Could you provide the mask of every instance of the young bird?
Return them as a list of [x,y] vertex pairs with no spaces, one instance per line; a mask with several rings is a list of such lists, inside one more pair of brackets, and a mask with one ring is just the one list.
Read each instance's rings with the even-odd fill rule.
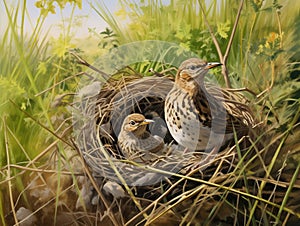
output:
[[159,154],[164,148],[164,143],[163,139],[157,136],[153,136],[146,130],[148,124],[154,121],[147,119],[141,114],[134,113],[127,116],[122,124],[121,131],[118,137],[118,144],[122,151],[125,158],[137,162],[147,162],[157,158]]

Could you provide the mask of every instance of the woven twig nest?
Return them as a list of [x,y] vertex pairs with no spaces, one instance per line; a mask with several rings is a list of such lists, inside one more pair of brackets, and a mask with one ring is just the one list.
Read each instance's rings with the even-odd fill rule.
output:
[[[243,188],[245,179],[235,170],[241,167],[237,154],[243,149],[242,143],[245,139],[249,146],[249,137],[243,137],[232,145],[228,146],[212,157],[207,153],[196,153],[186,152],[178,147],[168,132],[164,123],[164,100],[173,85],[173,79],[168,77],[143,77],[137,74],[128,76],[120,76],[116,79],[111,79],[104,82],[94,80],[79,92],[79,97],[74,114],[75,122],[74,126],[78,146],[86,162],[89,166],[94,176],[102,180],[101,185],[103,189],[107,181],[117,183],[123,187],[125,186],[134,191],[134,195],[140,198],[144,208],[153,211],[157,216],[165,209],[164,205],[173,206],[172,210],[180,216],[177,222],[192,222],[196,219],[205,219],[214,212],[215,205],[218,205],[218,212],[214,214],[214,219],[224,220],[235,220],[238,216],[243,223],[245,214],[237,210],[249,205],[247,200],[239,197],[240,191],[244,194]],[[150,128],[151,133],[157,133],[164,138],[165,143],[169,145],[165,155],[150,163],[141,164],[128,161],[123,155],[117,144],[117,140],[124,118],[131,113],[143,113],[147,118],[156,117],[161,120],[157,128]],[[260,142],[262,147],[258,147],[254,137],[250,144],[251,148],[244,147],[245,153],[243,162],[251,161],[251,165],[247,165],[250,171],[255,172],[255,176],[249,179],[247,186],[253,188],[251,192],[255,193],[259,188],[260,177],[265,174],[265,169],[260,166],[269,164],[277,145],[269,146],[268,141]],[[135,204],[131,202],[130,207],[131,214],[121,213],[121,218],[136,222],[136,220],[145,220],[141,211],[134,208]],[[268,190],[277,186],[270,182],[263,192],[266,200],[273,195]],[[230,205],[224,203],[224,198],[233,201]],[[272,210],[275,205],[270,205],[267,209]],[[153,206],[154,199],[159,206]],[[126,205],[122,204],[122,209],[127,209]],[[260,215],[263,213],[259,210],[255,213]],[[278,198],[282,200],[280,191]],[[234,189],[233,194],[228,191]],[[227,191],[223,186],[228,186]],[[219,202],[221,196],[223,201]],[[193,170],[195,165],[197,170]],[[116,199],[118,195],[113,195]],[[262,202],[262,207],[266,204]]]
[[[117,144],[117,138],[121,128],[124,118],[131,113],[139,113],[143,114],[147,117],[156,117],[162,120],[164,114],[163,110],[164,100],[169,91],[172,87],[173,81],[167,78],[151,77],[143,77],[136,75],[129,78],[109,81],[101,87],[99,81],[89,86],[97,84],[100,91],[97,95],[85,96],[80,100],[80,123],[80,127],[78,131],[78,139],[83,156],[87,163],[91,168],[95,176],[105,178],[108,180],[117,182],[121,184],[125,182],[130,185],[144,185],[155,184],[162,180],[162,177],[167,176],[160,173],[147,170],[129,163],[124,158]],[[152,163],[147,165],[162,170],[169,172],[177,172],[183,165],[184,158],[176,157],[175,156],[158,159]],[[156,132],[160,133],[160,126],[164,127],[166,133],[166,124],[161,124],[156,128],[152,128],[152,132]],[[167,133],[164,135],[166,144],[171,142],[171,136]]]
[[[164,99],[169,92],[173,85],[173,79],[168,77],[143,77],[136,74],[126,77],[122,77],[115,80],[111,79],[104,83],[95,81],[82,89],[89,90],[81,93],[81,97],[77,105],[79,111],[77,117],[77,139],[84,158],[93,172],[95,176],[104,178],[121,184],[125,182],[131,186],[145,186],[159,184],[165,177],[169,177],[174,173],[187,173],[193,164],[206,166],[208,162],[207,153],[195,155],[191,152],[185,152],[184,148],[177,146],[168,131],[164,119]],[[141,165],[128,162],[122,154],[117,144],[117,138],[121,128],[124,118],[132,113],[140,113],[151,119],[158,120],[150,130],[153,135],[158,135],[164,138],[167,147],[164,156],[160,156],[153,162]],[[91,92],[94,88],[97,92],[95,93]]]
[[[111,193],[115,200],[124,193],[116,191],[120,188],[108,182],[117,183],[123,187],[127,186],[133,191],[135,196],[141,198],[141,204],[144,208],[148,208],[156,200],[160,203],[156,208],[155,215],[164,210],[159,206],[167,200],[177,200],[185,191],[193,193],[193,189],[202,183],[186,178],[196,174],[198,178],[207,178],[228,172],[231,167],[231,163],[235,158],[235,152],[229,148],[222,152],[212,156],[205,152],[196,154],[192,152],[188,152],[178,147],[167,130],[164,120],[164,99],[173,86],[174,79],[170,77],[143,77],[135,73],[134,75],[109,80],[103,84],[96,80],[82,89],[87,91],[78,93],[82,94],[77,104],[78,113],[75,113],[77,142],[84,158],[95,177],[102,180],[100,186],[105,191],[108,186]],[[125,159],[117,144],[117,140],[124,118],[131,113],[140,113],[149,118],[157,117],[160,121],[157,128],[149,128],[152,134],[158,133],[164,140],[168,150],[164,156],[159,156],[156,161],[145,164],[136,164]],[[141,221],[145,218],[141,214],[141,210],[137,210],[131,196],[129,202],[116,204],[125,212],[117,212],[124,221],[131,220],[135,222]],[[193,208],[189,208],[193,199],[194,194],[184,202],[179,209],[180,215],[190,215]],[[201,191],[205,197],[203,201],[210,199],[213,204],[212,196],[206,194],[210,191],[205,189]],[[218,182],[225,181],[227,177],[219,177]],[[206,170],[200,174],[199,169]],[[164,127],[165,135],[160,127]],[[94,89],[99,92],[90,92]],[[171,213],[171,218],[175,218]],[[126,212],[130,209],[130,213]]]

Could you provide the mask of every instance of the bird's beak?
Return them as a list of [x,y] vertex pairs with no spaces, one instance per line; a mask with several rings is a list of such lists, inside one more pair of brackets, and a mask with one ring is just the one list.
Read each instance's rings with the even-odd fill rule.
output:
[[210,62],[206,64],[208,65],[204,68],[208,70],[209,69],[222,65],[222,63],[216,62]]
[[149,119],[145,119],[144,121],[139,124],[140,125],[147,125],[154,122],[154,121]]

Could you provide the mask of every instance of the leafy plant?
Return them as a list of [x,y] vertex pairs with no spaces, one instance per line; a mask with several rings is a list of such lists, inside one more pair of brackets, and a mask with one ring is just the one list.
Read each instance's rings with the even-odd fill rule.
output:
[[[32,34],[25,33],[25,21],[31,19],[27,10],[27,5],[33,2],[21,1],[16,1],[13,8],[8,1],[4,0],[3,4],[8,22],[5,26],[4,31],[0,38],[0,86],[2,94],[0,98],[1,102],[0,109],[0,165],[1,169],[0,180],[0,219],[1,225],[5,225],[4,217],[11,211],[13,211],[13,216],[16,216],[14,203],[16,198],[20,192],[19,202],[25,206],[29,206],[33,203],[28,202],[26,196],[23,192],[27,183],[26,176],[29,172],[23,169],[31,166],[36,169],[41,163],[31,161],[39,155],[38,159],[47,155],[47,152],[41,155],[51,145],[64,154],[60,138],[55,132],[57,128],[66,128],[70,125],[65,121],[68,116],[66,109],[60,108],[58,104],[53,108],[53,102],[56,96],[63,93],[71,93],[75,91],[75,84],[73,75],[81,71],[81,67],[75,62],[75,58],[66,53],[69,49],[70,45],[65,41],[72,42],[60,35],[59,42],[52,42],[56,44],[60,42],[62,45],[51,48],[51,44],[47,38],[47,30],[46,35],[42,35],[46,12],[42,12],[35,22]],[[51,4],[55,1],[42,1],[48,4],[46,11],[52,12]],[[73,81],[68,79],[72,73]],[[61,1],[62,5],[67,1]],[[81,2],[77,0],[77,5]],[[74,49],[79,53],[81,51]],[[69,37],[67,33],[65,37]]]
[[49,13],[55,14],[56,12],[56,10],[55,3],[57,3],[60,9],[65,8],[67,4],[68,3],[76,5],[81,9],[82,7],[82,0],[38,0],[35,2],[35,6],[41,10],[41,16],[42,14],[45,18]]

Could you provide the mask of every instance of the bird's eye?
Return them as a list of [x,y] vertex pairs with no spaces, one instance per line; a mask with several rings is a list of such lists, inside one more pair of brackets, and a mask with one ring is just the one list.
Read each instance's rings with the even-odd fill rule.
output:
[[202,66],[200,65],[192,65],[188,67],[189,70],[193,70],[198,69]]
[[135,125],[137,123],[133,120],[132,120],[128,123],[131,125]]

